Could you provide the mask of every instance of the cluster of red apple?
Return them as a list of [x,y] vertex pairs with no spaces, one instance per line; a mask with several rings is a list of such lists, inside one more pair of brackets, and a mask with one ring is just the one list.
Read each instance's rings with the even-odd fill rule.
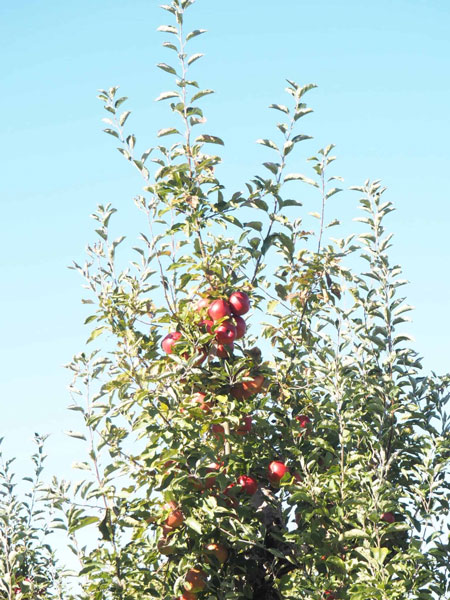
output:
[[[213,336],[213,344],[214,354],[221,358],[229,357],[233,349],[233,343],[244,336],[247,326],[242,316],[250,310],[250,299],[243,291],[234,291],[227,299],[221,298],[212,300],[206,297],[199,300],[195,309],[200,315],[199,327]],[[171,545],[169,536],[175,529],[182,526],[185,518],[181,508],[174,502],[170,502],[164,506],[169,513],[162,525],[163,536],[158,543],[158,550],[165,555],[173,554],[175,546]],[[221,493],[229,506],[237,507],[240,494],[251,496],[257,492],[259,483],[253,475],[242,474],[238,476],[234,482],[229,483]],[[261,373],[254,374],[248,371],[244,373],[244,380],[231,386],[229,394],[239,400],[247,399],[259,393],[264,386],[265,378]],[[177,600],[193,600],[206,586],[206,573],[200,567],[189,570],[185,577],[184,587],[185,591]],[[205,476],[189,475],[189,480],[195,489],[203,493],[215,487],[217,474],[223,469],[223,463],[213,463],[205,467]],[[267,478],[273,487],[279,487],[282,478],[290,469],[280,460],[272,460],[267,467]],[[205,556],[212,555],[221,565],[228,559],[228,549],[220,543],[210,543],[205,548]],[[211,412],[214,401],[208,397],[208,393],[203,391],[192,394],[192,400],[202,411]],[[182,337],[182,332],[176,331],[168,334],[162,341],[162,348],[168,355],[176,351],[175,345]],[[249,433],[252,427],[252,415],[246,415],[240,425],[235,427],[232,433],[243,436]],[[225,438],[225,428],[219,424],[212,424],[211,433],[218,439]],[[169,468],[180,468],[172,460],[164,465]],[[299,423],[301,427],[306,427],[309,421],[307,417]],[[185,410],[182,406],[181,413]]]
[[[246,323],[242,316],[248,312],[250,308],[250,301],[248,295],[241,291],[235,291],[229,296],[228,300],[222,299],[218,299],[212,300],[206,297],[200,299],[197,304],[196,309],[199,312],[206,311],[209,318],[204,318],[198,323],[199,327],[206,331],[207,333],[214,334],[215,340],[215,353],[221,358],[226,358],[233,349],[234,341],[242,338],[246,331]],[[168,354],[172,354],[176,343],[182,338],[182,332],[176,331],[168,334],[162,341],[162,349]],[[206,353],[202,359],[206,358]]]

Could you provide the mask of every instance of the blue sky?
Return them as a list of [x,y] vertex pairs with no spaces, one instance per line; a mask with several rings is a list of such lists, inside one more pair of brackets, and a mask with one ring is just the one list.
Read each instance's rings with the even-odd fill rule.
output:
[[[74,260],[83,261],[85,245],[93,239],[93,221],[89,217],[97,203],[112,202],[120,211],[120,224],[126,232],[139,231],[139,216],[131,200],[143,184],[115,149],[114,139],[102,133],[103,108],[96,98],[96,89],[119,84],[133,113],[128,122],[142,151],[154,143],[156,131],[172,122],[165,106],[153,100],[171,85],[170,77],[153,66],[172,57],[160,46],[165,37],[155,29],[169,20],[153,0],[80,0],[75,3],[44,0],[24,0],[0,3],[1,88],[0,109],[2,131],[0,197],[2,215],[1,260],[3,292],[0,296],[3,340],[0,348],[2,415],[0,436],[6,435],[6,448],[22,460],[31,449],[33,431],[52,433],[49,443],[49,469],[64,475],[81,450],[80,444],[64,437],[63,429],[77,429],[76,414],[67,411],[69,374],[61,366],[82,348],[88,333],[82,325],[86,312],[81,303],[81,279],[66,267]],[[450,93],[450,6],[447,0],[316,1],[296,0],[254,2],[199,0],[191,11],[192,26],[208,28],[208,34],[193,41],[191,50],[207,54],[192,70],[201,85],[218,92],[204,101],[209,133],[221,136],[226,142],[220,174],[231,191],[241,189],[245,180],[261,171],[260,162],[269,159],[268,151],[253,142],[274,133],[277,115],[266,107],[272,102],[285,102],[284,78],[319,84],[307,99],[316,112],[302,122],[301,131],[315,137],[303,145],[291,163],[292,171],[306,171],[304,159],[328,143],[335,143],[338,160],[334,172],[344,177],[347,186],[361,184],[366,178],[383,179],[397,208],[389,223],[395,234],[392,259],[401,264],[410,283],[405,289],[410,303],[416,306],[411,332],[427,369],[448,370],[449,321],[446,314],[450,289],[447,273],[450,259],[448,232],[450,221],[449,185]],[[357,195],[339,195],[331,211],[348,220],[355,216]]]

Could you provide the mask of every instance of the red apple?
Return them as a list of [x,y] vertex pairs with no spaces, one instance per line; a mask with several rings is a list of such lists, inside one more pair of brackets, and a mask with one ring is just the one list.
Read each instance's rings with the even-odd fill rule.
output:
[[242,317],[238,316],[234,316],[233,318],[236,328],[236,339],[241,339],[244,335],[246,331],[246,323],[244,319]]
[[231,321],[224,321],[215,329],[215,333],[217,341],[221,344],[227,345],[232,344],[236,337],[236,328]]
[[185,579],[184,587],[186,591],[194,593],[194,594],[202,591],[206,586],[207,574],[201,569],[196,568],[192,568],[187,572]]
[[176,343],[182,336],[181,332],[176,331],[170,333],[162,340],[161,344],[162,348],[166,353],[167,354],[172,354],[173,352],[173,348]]
[[236,495],[239,491],[236,485],[236,483],[232,483],[228,485],[227,485],[223,493],[227,498],[226,501],[227,504],[235,508],[237,507],[239,503],[237,498]]
[[211,401],[209,402],[205,402],[206,394],[201,392],[197,392],[193,397],[193,402],[195,402],[199,404],[201,409],[202,410],[207,413],[210,412],[211,408],[213,407],[213,403]]
[[189,481],[195,489],[201,491],[205,489],[205,485],[204,484],[198,476],[194,475],[189,475],[188,478]]
[[180,527],[184,520],[184,516],[182,512],[178,507],[176,503],[172,501],[168,502],[170,503],[165,504],[163,508],[171,511],[167,517],[165,521],[165,525],[170,528],[175,528]]
[[300,475],[298,471],[296,471],[292,474],[294,478],[296,483],[301,483],[303,481],[303,477]]
[[311,423],[311,419],[306,415],[301,414],[303,415],[298,415],[294,418],[298,421],[301,428],[307,428],[310,423]]
[[288,473],[288,469],[284,463],[280,461],[272,461],[268,467],[268,478],[271,484],[277,486],[279,485],[280,481],[287,471]]
[[386,512],[381,515],[380,520],[390,524],[394,523],[396,520],[394,514],[391,512]]
[[235,398],[240,399],[245,399],[250,397],[260,392],[263,386],[265,379],[263,375],[257,374],[250,380],[235,384],[231,389],[231,393]]
[[205,488],[209,489],[213,487],[215,485],[216,481],[216,476],[213,474],[216,473],[221,469],[222,465],[217,463],[212,463],[206,467],[206,470],[208,474],[205,476],[204,481]]
[[238,476],[237,482],[241,487],[242,491],[249,495],[255,494],[258,488],[258,483],[253,477],[245,475]]
[[165,524],[162,527],[163,536],[165,537],[169,534],[174,531],[174,528],[169,526]]
[[212,554],[215,558],[220,564],[224,564],[227,560],[229,554],[227,548],[221,544],[214,543],[210,543],[205,546],[206,554]]
[[230,317],[232,313],[231,314],[231,309],[229,304],[226,300],[218,299],[213,301],[210,305],[208,309],[208,313],[211,318],[215,321],[221,320],[226,317]]
[[233,342],[232,344],[218,344],[216,348],[216,353],[219,358],[229,358],[232,353],[234,346]]
[[208,305],[209,307],[211,301],[210,298],[206,297],[202,297],[197,301],[195,309],[196,311],[200,311],[203,309],[208,308]]
[[228,301],[231,307],[233,314],[239,316],[244,314],[248,312],[250,308],[250,301],[248,296],[245,292],[237,291],[231,294]]
[[207,333],[211,334],[212,332],[212,327],[214,323],[212,320],[208,319],[202,319],[198,324],[199,328],[200,328]]
[[235,429],[235,433],[238,435],[245,435],[249,433],[251,431],[252,427],[252,419],[251,415],[248,415],[244,417],[243,422]]
[[214,424],[211,426],[211,430],[213,434],[216,439],[224,438],[225,436],[225,434],[223,426],[219,424]]
[[177,600],[197,600],[197,594],[195,594],[185,590],[181,596],[179,596]]

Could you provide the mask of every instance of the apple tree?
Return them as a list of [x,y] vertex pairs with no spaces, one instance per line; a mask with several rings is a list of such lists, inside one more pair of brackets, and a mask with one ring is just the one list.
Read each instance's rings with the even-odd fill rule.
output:
[[[46,455],[44,449],[45,437],[35,434],[34,441],[37,447],[31,458],[33,466],[32,473],[20,480],[14,469],[15,458],[8,458],[0,449],[0,598],[6,600],[44,599],[48,598],[70,600],[74,598],[71,593],[68,572],[58,559],[54,548],[57,543],[52,535],[55,531],[52,507],[43,488],[43,472]],[[0,437],[0,444],[4,441]]]
[[[410,308],[401,294],[401,269],[389,261],[390,234],[385,231],[386,218],[393,208],[378,180],[354,188],[359,198],[361,230],[339,240],[330,236],[338,220],[329,218],[329,204],[340,191],[341,179],[333,173],[333,145],[319,150],[298,173],[296,147],[310,138],[300,128],[311,109],[305,99],[314,86],[287,81],[285,103],[270,105],[279,118],[274,136],[257,141],[267,148],[268,159],[241,192],[229,192],[218,177],[222,140],[213,132],[205,132],[202,99],[213,92],[191,78],[191,65],[203,56],[191,48],[203,29],[185,29],[185,14],[194,0],[174,0],[162,7],[170,22],[158,28],[173,59],[157,65],[172,78],[172,87],[159,96],[177,120],[157,132],[158,144],[142,152],[134,135],[126,131],[130,113],[116,87],[100,91],[107,128],[122,155],[142,175],[144,189],[133,201],[143,217],[142,232],[131,245],[116,230],[114,206],[101,204],[95,212],[98,240],[89,246],[87,263],[73,266],[83,275],[93,311],[86,321],[93,326],[87,350],[73,358],[72,409],[81,416],[85,431],[71,434],[87,440],[87,457],[77,464],[83,478],[72,488],[55,481],[52,494],[70,536],[92,532],[76,550],[82,562],[79,597],[92,599],[229,600],[331,599],[385,600],[445,598],[450,592],[448,561],[449,423],[446,415],[449,377],[426,376],[405,329]],[[316,202],[315,227],[310,225],[302,203]]]

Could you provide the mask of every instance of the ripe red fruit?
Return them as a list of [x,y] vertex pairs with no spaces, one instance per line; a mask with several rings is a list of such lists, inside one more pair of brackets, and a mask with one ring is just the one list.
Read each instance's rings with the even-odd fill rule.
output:
[[211,430],[213,434],[216,439],[224,438],[225,434],[225,432],[223,426],[219,424],[214,424],[211,426]]
[[235,345],[232,343],[230,344],[218,344],[216,348],[216,353],[219,358],[228,358],[231,354]]
[[236,291],[231,294],[229,298],[229,303],[231,307],[233,314],[239,316],[244,314],[248,312],[250,308],[250,300],[247,294],[240,291]]
[[296,483],[301,483],[303,481],[303,477],[300,475],[298,471],[296,471],[292,474],[294,478]]
[[172,354],[173,352],[173,348],[176,343],[182,336],[181,332],[175,331],[177,332],[172,332],[167,335],[162,341],[161,344],[162,348],[166,353],[167,354]]
[[233,318],[236,328],[236,339],[240,339],[245,335],[247,327],[245,321],[242,317],[238,316],[234,316]]
[[222,465],[221,465],[217,463],[212,463],[206,467],[206,470],[208,474],[205,476],[204,483],[205,488],[209,489],[213,487],[214,486],[216,481],[216,476],[212,474],[219,471],[220,471]]
[[279,485],[280,481],[287,471],[288,473],[288,469],[284,463],[280,461],[272,461],[268,467],[268,478],[271,484],[277,486]]
[[216,328],[215,333],[217,341],[221,344],[227,345],[232,344],[236,337],[236,328],[231,321],[225,321]]
[[199,404],[200,405],[200,409],[207,413],[207,412],[211,412],[210,411],[213,406],[213,404],[210,400],[210,402],[205,402],[206,394],[201,392],[197,392],[193,397],[193,402],[195,402]]
[[252,419],[251,415],[246,415],[240,425],[235,429],[235,433],[238,435],[245,435],[249,433],[251,431],[252,427]]
[[184,520],[184,516],[181,510],[178,508],[176,503],[172,501],[168,502],[170,503],[165,504],[163,508],[167,510],[170,509],[171,511],[165,521],[165,523],[168,527],[173,529],[178,527],[182,524]]
[[211,543],[205,546],[206,554],[212,554],[215,558],[220,564],[224,564],[228,558],[229,553],[226,547],[221,544]]
[[310,423],[311,423],[311,419],[306,415],[298,415],[294,418],[299,422],[300,427],[305,428],[307,428]]
[[238,501],[235,495],[237,491],[237,490],[233,488],[236,488],[236,483],[232,483],[228,485],[227,485],[223,493],[224,495],[228,497],[227,500],[227,504],[231,506],[237,507],[238,505]]
[[324,599],[329,600],[335,600],[336,598],[335,594],[331,591],[330,590],[326,590],[324,593]]
[[231,309],[229,304],[226,300],[218,299],[213,301],[210,305],[208,309],[208,313],[211,318],[215,321],[231,316]]
[[241,486],[242,491],[249,495],[255,494],[258,488],[258,483],[252,476],[242,475],[237,479],[237,483]]
[[396,519],[395,518],[394,514],[391,512],[386,512],[381,515],[380,520],[386,522],[390,524],[394,523]]
[[189,474],[188,479],[194,488],[195,489],[200,491],[204,490],[205,487],[203,483],[199,478],[198,476],[194,475],[190,475]]
[[207,297],[202,297],[204,298],[201,298],[197,301],[195,309],[196,311],[200,311],[203,309],[207,308],[210,304],[211,300]]
[[209,319],[202,319],[198,324],[199,328],[208,333],[211,334],[212,332],[213,321]]
[[174,528],[165,524],[162,527],[163,536],[165,537],[169,534],[174,531]]
[[184,591],[182,595],[180,596],[179,596],[177,600],[197,600],[197,595],[188,591]]
[[201,569],[195,568],[191,568],[186,575],[184,586],[186,591],[194,593],[201,592],[206,586],[207,574]]
[[231,394],[237,399],[245,399],[250,397],[260,392],[263,386],[265,379],[263,375],[259,374],[254,376],[251,380],[238,383],[233,386],[231,390]]

